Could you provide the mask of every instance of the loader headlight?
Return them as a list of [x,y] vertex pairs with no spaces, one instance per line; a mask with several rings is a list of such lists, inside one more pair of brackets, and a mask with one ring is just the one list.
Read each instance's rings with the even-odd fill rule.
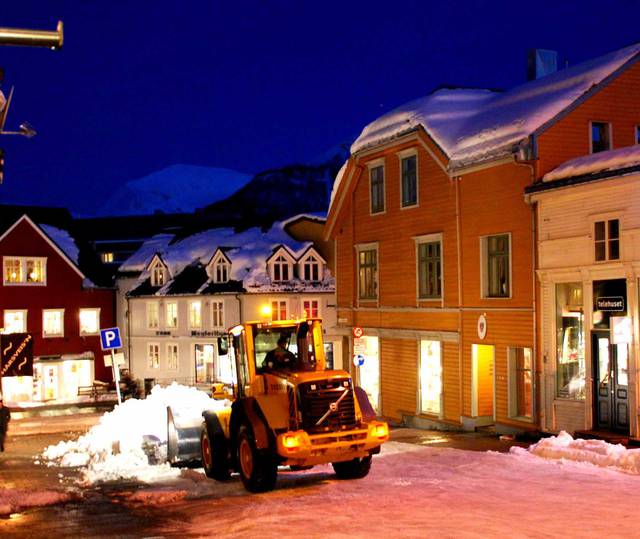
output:
[[369,432],[372,437],[376,438],[381,441],[383,441],[387,439],[389,435],[388,425],[383,422],[375,422],[370,424],[369,428]]
[[296,434],[285,434],[283,437],[283,446],[289,451],[294,451],[300,448],[302,444],[300,437]]

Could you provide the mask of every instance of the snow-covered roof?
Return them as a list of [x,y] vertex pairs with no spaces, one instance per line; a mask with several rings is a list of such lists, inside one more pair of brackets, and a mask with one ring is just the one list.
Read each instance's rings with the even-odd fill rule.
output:
[[366,126],[351,148],[351,154],[394,139],[420,127],[424,128],[450,159],[449,167],[453,169],[509,154],[520,142],[541,129],[595,86],[602,82],[629,61],[634,60],[640,52],[639,43],[582,63],[500,93],[487,90],[441,89],[429,95],[398,107]]
[[50,225],[44,224],[39,224],[41,228],[45,233],[65,254],[69,259],[77,265],[79,264],[79,249],[75,242],[75,241],[67,230],[60,229]]
[[172,234],[158,234],[143,243],[143,245],[126,260],[121,265],[118,270],[120,273],[135,272],[140,272],[144,270],[155,254],[163,252],[174,237]]
[[634,145],[613,150],[601,152],[572,159],[560,165],[543,176],[543,182],[549,182],[584,175],[629,168],[629,167],[640,166],[640,145]]

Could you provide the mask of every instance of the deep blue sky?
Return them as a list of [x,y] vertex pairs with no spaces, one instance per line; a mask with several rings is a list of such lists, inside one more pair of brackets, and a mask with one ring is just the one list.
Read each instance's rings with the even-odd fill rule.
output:
[[40,133],[33,139],[0,137],[0,145],[6,152],[5,183],[0,186],[0,202],[64,205],[80,213],[89,213],[113,187],[175,163],[219,166],[250,172],[309,159],[357,132],[372,118],[441,84],[469,86],[509,87],[524,81],[527,48],[552,48],[572,64],[640,40],[640,2],[634,0],[526,2],[452,1],[346,2],[291,0],[225,1],[22,0],[2,3],[0,26],[53,29],[58,19],[65,21],[65,44],[62,52],[0,46],[0,63],[5,69],[4,93],[14,84],[16,89],[7,129],[27,119]]

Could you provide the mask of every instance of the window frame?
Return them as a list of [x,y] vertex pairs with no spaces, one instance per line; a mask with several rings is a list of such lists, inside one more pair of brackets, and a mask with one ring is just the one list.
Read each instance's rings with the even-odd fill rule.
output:
[[7,314],[12,313],[22,313],[23,317],[23,327],[22,331],[16,332],[14,333],[24,333],[28,332],[28,309],[3,309],[3,329],[6,331],[7,328],[6,319]]
[[[160,369],[160,344],[157,342],[147,342],[147,369]],[[154,361],[150,353],[151,347],[156,347],[156,351],[155,358],[158,361]]]
[[[3,286],[46,286],[48,274],[47,267],[47,257],[29,256],[23,256],[3,255]],[[43,278],[41,282],[29,282],[27,279],[27,263],[30,261],[38,261],[42,263]],[[11,282],[6,280],[7,274],[7,261],[19,261],[21,274],[19,281]]]
[[[511,299],[513,296],[513,276],[512,272],[513,264],[513,241],[511,232],[502,232],[480,236],[481,285],[481,299],[500,300]],[[504,236],[508,237],[508,265],[507,272],[508,292],[504,295],[490,295],[490,285],[489,280],[490,276],[489,263],[489,238]]]
[[[357,292],[358,301],[370,302],[371,301],[378,301],[380,296],[379,283],[379,269],[380,265],[379,256],[379,246],[377,242],[364,244],[358,244],[354,246],[356,250],[356,270]],[[363,252],[369,252],[371,251],[375,252],[375,265],[374,282],[375,296],[368,297],[362,295],[360,274],[361,265],[360,262],[360,254]]]
[[[302,309],[303,313],[306,318],[317,318],[322,316],[321,311],[321,301],[319,298],[309,297],[302,297],[301,300]],[[316,311],[316,315],[311,314],[307,314],[307,311],[305,307],[305,302],[311,303],[315,302],[317,304]],[[311,310],[313,308],[310,304]]]
[[[400,204],[400,209],[403,210],[419,207],[419,186],[420,182],[419,171],[419,157],[417,148],[411,148],[397,153],[399,164],[399,182]],[[404,204],[404,186],[403,165],[403,161],[412,157],[415,157],[415,202],[411,204]]]
[[[300,259],[299,264],[299,279],[305,282],[314,283],[322,282],[322,269],[324,265],[318,254],[315,252],[309,252]],[[313,279],[313,267],[317,267],[317,279]],[[308,266],[309,268],[310,278],[306,279],[306,272]]]
[[[444,266],[443,237],[442,232],[413,237],[415,243],[416,271],[416,297],[418,301],[442,301],[444,298]],[[431,243],[438,243],[440,247],[440,252],[439,261],[440,269],[439,284],[440,292],[438,296],[420,296],[420,246]]]
[[[203,325],[203,319],[202,300],[190,300],[188,303],[188,325],[189,329],[202,329]],[[193,322],[193,307],[195,304],[199,304],[199,322],[197,326]]]
[[[214,328],[220,329],[225,327],[225,317],[224,300],[212,300],[210,305],[211,315],[211,326]],[[217,304],[219,308],[217,315],[214,308]],[[216,324],[216,318],[219,318],[219,324]]]
[[[146,304],[146,328],[150,330],[160,330],[160,325],[161,315],[160,302],[157,300],[150,300],[145,302]],[[152,320],[151,315],[152,307],[155,311],[155,320]],[[153,321],[156,324],[152,324]]]
[[[288,320],[290,317],[290,309],[289,298],[269,298],[269,304],[271,308],[271,320],[273,321]],[[284,302],[285,308],[285,317],[280,317],[281,311],[281,306]],[[274,310],[273,305],[274,303],[278,303],[278,308]],[[273,316],[277,314],[277,316]]]
[[[589,154],[600,153],[603,151],[609,151],[613,149],[613,139],[612,126],[611,122],[598,120],[589,120]],[[601,150],[597,152],[593,151],[593,124],[603,124],[607,126],[608,148],[605,150]]]
[[[593,258],[594,263],[599,264],[623,261],[623,256],[622,249],[623,245],[622,238],[622,220],[618,214],[601,214],[592,217],[590,225],[592,238]],[[599,223],[604,223],[604,240],[596,240],[596,225]],[[618,225],[618,234],[617,238],[611,238],[609,229],[611,221],[617,221]],[[598,243],[603,243],[605,247],[605,257],[599,260],[596,255],[596,248]],[[610,258],[611,242],[616,240],[618,243],[618,258]]]
[[[78,327],[80,336],[95,336],[99,335],[100,331],[100,320],[101,308],[97,307],[85,307],[79,308],[78,315],[78,321],[79,325]],[[97,320],[97,327],[95,332],[86,332],[82,330],[81,313],[84,311],[92,311],[97,313],[96,322]]]
[[[64,323],[64,308],[57,308],[53,309],[42,309],[42,338],[60,338],[64,337],[65,332]],[[45,328],[46,326],[45,321],[45,317],[47,313],[61,313],[61,333],[52,334],[46,333]]]
[[[382,215],[386,213],[387,204],[386,201],[386,177],[385,162],[383,158],[367,162],[369,180],[368,182],[369,212],[370,216],[378,215]],[[382,203],[381,209],[374,210],[373,203],[373,181],[372,170],[382,168],[382,172],[381,205]]]
[[[284,247],[280,247],[270,256],[267,262],[269,277],[273,283],[287,283],[294,279],[294,267],[296,263],[295,259]],[[287,268],[288,278],[283,280],[283,274],[282,267],[286,265]],[[278,265],[280,274],[278,279],[276,277],[276,265]]]
[[[172,371],[179,371],[179,347],[178,343],[167,343],[165,348],[166,350],[167,370]],[[175,350],[175,364],[172,363],[173,354],[169,350]]]
[[[166,301],[164,311],[165,315],[164,320],[166,330],[167,329],[177,329],[179,325],[179,309],[177,301]],[[169,323],[169,314],[168,310],[170,305],[175,305],[175,324]]]
[[[163,263],[159,260],[156,260],[150,268],[150,282],[151,286],[156,287],[162,287],[166,285],[168,280],[167,275],[167,269]],[[158,276],[161,276],[160,281],[158,280]]]

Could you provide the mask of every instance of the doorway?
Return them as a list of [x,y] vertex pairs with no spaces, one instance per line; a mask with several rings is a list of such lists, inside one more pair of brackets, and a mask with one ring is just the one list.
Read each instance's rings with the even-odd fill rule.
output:
[[472,416],[478,418],[483,418],[482,422],[477,424],[492,424],[495,420],[494,391],[494,346],[490,345],[480,345],[474,344],[472,347]]
[[594,377],[593,405],[594,409],[594,428],[598,429],[629,433],[628,378],[628,347],[627,343],[615,344],[611,343],[610,331],[592,331],[592,350]]
[[363,336],[359,338],[354,338],[354,356],[362,355],[362,363],[357,367],[359,384],[367,394],[372,405],[376,413],[380,413],[380,370],[379,347],[379,339],[375,336]]

